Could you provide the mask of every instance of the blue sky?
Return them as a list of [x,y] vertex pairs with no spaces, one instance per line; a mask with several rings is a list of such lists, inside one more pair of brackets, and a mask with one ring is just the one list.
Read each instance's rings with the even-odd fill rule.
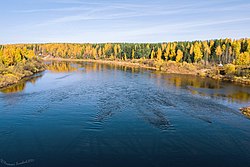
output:
[[95,0],[2,0],[0,7],[0,30],[1,34],[0,39],[0,44],[13,43],[33,43],[56,42],[78,42],[83,43],[88,42],[92,43],[105,42],[160,42],[192,40],[201,40],[219,38],[235,38],[250,37],[250,0],[180,0],[178,1],[172,0],[111,0],[107,1]]

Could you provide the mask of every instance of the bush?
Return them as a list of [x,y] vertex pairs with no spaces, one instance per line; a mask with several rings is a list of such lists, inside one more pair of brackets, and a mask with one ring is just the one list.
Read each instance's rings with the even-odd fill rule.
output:
[[225,73],[230,75],[234,75],[236,71],[236,69],[235,65],[231,64],[227,64],[226,66],[225,64]]
[[198,69],[195,68],[197,67],[190,63],[184,62],[183,62],[182,65],[183,68],[190,71],[194,71]]
[[161,68],[164,62],[163,60],[157,60],[154,62],[154,66],[159,70],[161,70]]

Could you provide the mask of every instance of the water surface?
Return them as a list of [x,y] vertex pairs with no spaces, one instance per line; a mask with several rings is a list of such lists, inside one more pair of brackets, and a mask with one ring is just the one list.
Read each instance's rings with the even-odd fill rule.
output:
[[250,120],[239,112],[238,108],[250,105],[250,87],[244,86],[191,76],[166,74],[149,70],[91,63],[48,62],[48,70],[14,86],[1,90],[0,97],[0,166],[9,166],[14,164],[18,166],[89,166],[144,166],[149,167],[160,166],[198,166],[233,166],[250,166]]

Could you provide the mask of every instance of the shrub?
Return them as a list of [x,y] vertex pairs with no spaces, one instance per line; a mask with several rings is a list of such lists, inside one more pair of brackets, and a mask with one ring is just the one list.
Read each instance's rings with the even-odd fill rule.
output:
[[164,62],[163,60],[157,60],[154,62],[154,66],[159,70],[161,70],[161,68]]
[[194,71],[197,70],[195,66],[193,64],[185,62],[183,62],[182,65],[183,68],[190,71]]
[[225,64],[225,73],[228,74],[232,75],[235,74],[236,70],[235,65],[231,64],[227,64],[226,66]]

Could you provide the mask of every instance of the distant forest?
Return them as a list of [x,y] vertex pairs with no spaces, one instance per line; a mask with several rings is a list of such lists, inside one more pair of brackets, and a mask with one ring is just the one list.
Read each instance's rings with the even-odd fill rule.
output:
[[198,63],[206,65],[213,65],[221,63],[223,64],[250,65],[250,39],[241,39],[237,40],[227,39],[221,39],[215,40],[185,42],[180,42],[158,43],[154,44],[150,43],[120,43],[84,44],[62,43],[40,44],[22,44],[0,45],[0,64],[7,66],[15,65],[17,63],[36,56],[51,56],[60,58],[81,59],[100,59],[117,60],[140,59],[151,59],[157,61],[169,61],[193,63]]

